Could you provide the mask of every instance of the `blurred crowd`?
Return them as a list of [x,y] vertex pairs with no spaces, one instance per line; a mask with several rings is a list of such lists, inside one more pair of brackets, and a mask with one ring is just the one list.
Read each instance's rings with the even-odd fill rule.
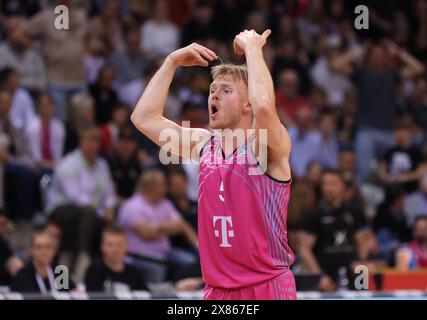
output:
[[[55,265],[62,264],[71,268],[73,287],[82,284],[91,292],[124,289],[141,290],[169,280],[180,288],[201,289],[197,236],[198,164],[165,165],[159,162],[159,149],[130,124],[130,115],[147,82],[168,54],[180,47],[197,42],[215,51],[223,62],[244,63],[244,58],[233,54],[232,39],[242,29],[253,29],[260,33],[271,27],[272,33],[264,49],[264,56],[275,82],[277,111],[292,140],[291,166],[293,175],[292,192],[288,213],[288,239],[296,255],[295,274],[320,273],[319,290],[332,291],[349,285],[355,265],[364,264],[373,272],[400,265],[405,258],[407,268],[427,268],[427,0],[397,1],[363,1],[369,8],[369,30],[357,30],[354,26],[356,1],[323,0],[55,0],[3,0],[0,4],[0,193],[0,283],[16,291],[53,291]],[[193,127],[208,127],[207,99],[211,72],[206,68],[181,69],[177,72],[167,98],[164,116],[179,123],[187,119]],[[13,247],[9,238],[22,223],[28,223],[34,231],[23,251]],[[66,5],[69,12],[69,29],[55,29],[56,5]]]

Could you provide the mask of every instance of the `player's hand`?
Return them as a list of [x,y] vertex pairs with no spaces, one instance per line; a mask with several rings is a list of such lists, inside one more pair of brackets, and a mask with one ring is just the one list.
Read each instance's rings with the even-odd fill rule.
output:
[[262,48],[265,44],[267,39],[271,33],[271,29],[267,29],[261,35],[253,30],[245,30],[237,35],[234,40],[233,45],[234,52],[239,55],[243,55],[246,49],[250,46],[256,46]]
[[172,53],[166,58],[173,62],[176,67],[183,66],[189,67],[192,66],[203,66],[205,67],[209,65],[209,61],[214,61],[218,58],[215,52],[201,45],[196,43],[192,43],[192,44],[177,50]]

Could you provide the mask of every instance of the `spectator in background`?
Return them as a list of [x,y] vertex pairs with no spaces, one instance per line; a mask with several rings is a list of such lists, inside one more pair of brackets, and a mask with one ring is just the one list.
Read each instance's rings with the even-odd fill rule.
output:
[[126,127],[121,130],[118,136],[118,140],[111,154],[108,159],[110,169],[116,190],[118,203],[122,203],[133,194],[139,177],[141,172],[141,165],[138,156],[137,143],[133,129],[130,127]]
[[118,98],[114,88],[113,87],[113,83],[115,79],[115,73],[113,69],[109,66],[105,66],[100,69],[98,74],[97,81],[90,86],[89,90],[91,95],[94,100],[95,106],[95,117],[97,125],[103,125],[111,121],[112,117],[113,108],[118,102]]
[[427,79],[424,75],[424,77],[420,77],[416,80],[414,88],[411,94],[407,99],[407,111],[416,125],[423,130],[426,136],[427,130],[426,132],[427,124]]
[[[169,200],[165,198],[167,191],[166,179],[164,173],[158,169],[151,169],[142,173],[135,195],[123,203],[120,209],[119,218],[119,223],[126,231],[130,253],[135,255],[158,259],[170,264],[175,273],[187,265],[193,264],[197,261],[197,257],[192,253],[171,247],[169,236],[183,234],[188,240],[192,244],[193,248],[197,248],[197,235],[190,225],[182,219],[180,215]],[[133,263],[143,271],[147,282],[160,282],[166,279],[167,268],[163,265],[138,258],[132,258]]]
[[313,84],[325,90],[329,104],[333,106],[340,107],[344,102],[345,94],[351,87],[351,83],[348,78],[332,69],[331,65],[333,60],[341,53],[338,48],[334,47],[332,43],[328,43],[328,46],[325,55],[319,56],[310,70],[310,76]]
[[38,164],[40,168],[45,168],[49,173],[53,173],[53,169],[62,157],[64,148],[65,138],[65,128],[63,124],[60,120],[54,118],[54,101],[47,93],[43,93],[37,97],[37,106],[38,116],[33,118],[25,129],[25,138],[28,144],[29,152],[32,159]]
[[298,73],[291,69],[286,69],[279,73],[278,88],[276,94],[276,104],[278,113],[281,120],[284,124],[288,125],[292,125],[296,119],[298,110],[302,108],[307,106],[307,99],[301,96],[299,90],[299,78]]
[[101,150],[101,154],[107,158],[114,149],[117,142],[120,131],[128,127],[130,123],[129,108],[126,104],[118,103],[113,107],[111,120],[107,123],[99,127],[102,138]]
[[94,248],[99,235],[101,223],[110,224],[114,219],[114,209],[116,202],[113,185],[107,162],[98,156],[100,145],[100,135],[97,129],[89,129],[81,132],[79,147],[61,160],[56,169],[47,193],[47,210],[50,214],[49,221],[60,228],[63,236],[61,252],[71,253],[77,257],[73,270],[77,281],[81,283],[83,274],[90,262],[90,254],[96,252]]
[[[175,167],[168,171],[168,180],[169,192],[168,197],[171,201],[176,209],[184,220],[197,232],[198,228],[197,227],[198,218],[197,213],[198,207],[198,203],[189,199],[187,195],[188,179],[186,171],[179,167]],[[193,246],[184,235],[172,236],[171,241],[173,246],[192,251]]]
[[60,31],[54,28],[56,16],[54,7],[47,7],[32,17],[24,23],[24,27],[27,33],[32,37],[38,38],[43,41],[44,54],[46,57],[46,63],[48,87],[48,91],[55,101],[55,116],[61,120],[65,120],[65,108],[68,99],[74,94],[85,90],[85,70],[83,58],[84,50],[84,38],[87,28],[86,14],[83,8],[77,6],[73,6],[73,1],[67,0],[56,0],[55,5],[66,5],[69,10],[69,22],[71,27],[69,29]]
[[389,188],[386,193],[386,196],[384,200],[379,206],[373,222],[373,226],[379,243],[381,254],[389,264],[392,264],[395,251],[398,247],[400,243],[409,241],[410,233],[404,212],[405,190],[398,188]]
[[106,62],[106,56],[105,49],[101,40],[90,34],[88,34],[85,41],[85,52],[83,57],[85,68],[85,77],[87,85],[91,85],[95,83],[98,77],[99,72]]
[[27,146],[24,138],[21,132],[11,123],[9,114],[11,109],[11,105],[12,101],[10,92],[4,89],[0,89],[0,135],[4,141],[2,158],[4,174],[4,187],[5,207],[13,220],[20,219],[31,219],[33,212],[34,197],[33,196],[35,181],[33,170],[35,168],[33,162],[29,156]]
[[81,93],[77,93],[71,97],[70,104],[68,110],[67,120],[65,123],[66,132],[65,149],[64,153],[66,154],[74,150],[78,146],[80,133],[84,130],[96,127],[95,116],[94,101],[91,96]]
[[311,213],[307,215],[304,224],[299,253],[302,259],[302,265],[305,270],[316,272],[322,272],[322,277],[320,281],[320,290],[331,291],[336,289],[338,276],[342,268],[349,269],[351,264],[356,261],[367,261],[373,253],[377,250],[376,245],[375,236],[366,228],[367,224],[363,212],[357,211],[347,205],[344,198],[345,183],[339,172],[335,171],[325,171],[322,176],[322,199]]
[[31,44],[27,34],[20,26],[21,22],[19,17],[10,17],[7,21],[6,27],[7,41],[0,45],[0,68],[9,67],[17,71],[20,75],[23,87],[33,94],[37,93],[45,89],[46,83],[46,72],[44,63],[39,53],[35,49],[31,48]]
[[178,28],[173,23],[169,22],[169,6],[166,0],[152,1],[152,18],[146,21],[141,27],[140,33],[141,35],[140,45],[141,49],[150,59],[154,59],[156,57],[166,57],[168,54],[177,49],[180,42],[180,33]]
[[414,268],[427,268],[427,216],[420,216],[415,219],[413,231],[412,241],[408,244],[408,248],[409,248],[412,255],[412,259],[414,263]]
[[386,188],[395,187],[402,187],[407,193],[414,192],[417,188],[417,183],[419,180],[427,170],[427,166],[422,164],[422,155],[420,149],[415,147],[413,144],[413,132],[414,128],[411,120],[407,118],[403,118],[396,122],[394,132],[394,136],[396,141],[396,145],[387,150],[378,168],[378,175],[381,182],[385,184]]
[[345,145],[340,151],[338,158],[338,162],[337,169],[342,176],[346,186],[345,193],[345,201],[349,203],[352,206],[360,208],[364,208],[364,200],[360,191],[359,185],[356,179],[356,156],[353,149]]
[[205,74],[199,71],[194,70],[193,72],[188,72],[188,77],[186,80],[188,85],[182,88],[180,92],[180,99],[183,104],[189,103],[188,104],[205,106],[206,102],[207,96],[206,92],[209,87],[209,81]]
[[214,12],[212,5],[207,1],[198,1],[198,4],[193,11],[191,19],[187,22],[183,28],[182,33],[183,37],[182,38],[181,47],[186,46],[194,42],[199,42],[203,39],[211,37],[214,32],[213,16]]
[[102,43],[107,55],[114,52],[124,49],[124,43],[123,28],[119,16],[119,0],[108,0],[104,2],[100,13],[92,18],[89,24],[88,33],[93,37],[99,39]]
[[35,110],[34,106],[33,101],[28,91],[21,87],[20,82],[20,77],[18,73],[12,68],[6,67],[0,71],[0,85],[10,92],[11,96],[12,96],[11,109],[9,113],[9,118],[12,123],[16,128],[22,132],[29,122],[35,115]]
[[427,174],[424,174],[422,178],[419,181],[419,186],[417,190],[407,196],[404,203],[404,211],[408,224],[408,226],[413,227],[416,217],[423,215],[427,216]]
[[[191,127],[194,128],[208,128],[208,111],[207,107],[203,104],[195,104],[190,102],[183,104],[180,116],[180,124],[183,121],[190,121]],[[192,161],[184,161],[182,164],[182,168],[186,173],[188,178],[186,191],[187,195],[191,201],[198,202],[198,183],[199,171],[200,167],[198,162]]]
[[140,39],[141,50],[151,59],[158,57],[166,57],[168,54],[177,49],[180,42],[180,34],[178,28],[173,23],[169,22],[169,6],[166,0],[162,0],[158,1],[154,1],[152,11],[153,15],[151,19],[147,20],[141,27],[141,41]]
[[45,231],[38,231],[32,236],[29,256],[30,258],[23,268],[21,268],[12,281],[11,288],[12,292],[27,292],[40,293],[44,295],[53,294],[59,291],[66,291],[75,289],[75,283],[70,279],[68,279],[68,288],[58,288],[55,278],[54,269],[55,271],[54,259],[58,246],[57,240],[49,233]]
[[295,118],[295,122],[296,126],[288,128],[288,131],[292,141],[292,151],[290,159],[292,169],[294,177],[299,178],[303,177],[305,174],[309,163],[314,160],[318,160],[321,143],[320,135],[318,130],[313,129],[313,114],[311,109],[306,106],[302,106],[296,111]]
[[9,221],[7,216],[5,212],[0,208],[0,286],[10,286],[11,280],[16,274],[23,266],[21,259],[14,255],[13,250],[8,242],[5,237],[9,230]]
[[330,111],[327,111],[320,115],[319,123],[320,143],[320,147],[319,154],[317,159],[320,163],[325,169],[336,169],[337,166],[339,150],[337,138],[335,133],[336,127],[336,118],[334,112]]
[[[393,144],[392,128],[397,116],[395,90],[401,79],[409,79],[424,72],[424,66],[407,52],[399,48],[391,42],[380,43],[349,52],[335,58],[332,64],[334,69],[345,74],[353,76],[358,93],[357,135],[355,143],[358,160],[358,181],[364,181],[368,176],[372,161],[379,158],[382,152]],[[392,69],[392,58],[398,58],[405,64],[400,70]],[[359,66],[353,67],[352,62],[359,60],[363,57],[363,63]]]
[[101,248],[102,258],[93,262],[89,267],[86,273],[85,278],[86,291],[91,292],[107,292],[111,294],[118,292],[140,290],[148,290],[145,281],[141,274],[135,267],[125,262],[125,258],[127,251],[127,242],[125,232],[120,227],[112,226],[104,229],[102,233]]
[[304,51],[300,51],[298,45],[298,41],[291,38],[288,38],[279,43],[277,47],[277,53],[274,59],[272,66],[272,71],[273,79],[280,84],[281,78],[280,74],[285,70],[292,70],[297,74],[298,78],[298,94],[306,95],[308,93],[308,89],[310,82],[307,71],[308,71],[308,58]]
[[135,105],[144,87],[144,76],[147,66],[147,60],[143,53],[139,47],[139,32],[135,29],[131,29],[127,31],[126,38],[126,45],[124,50],[118,51],[111,55],[107,63],[112,67],[116,74],[117,78],[117,93],[119,97],[119,100],[131,105]]

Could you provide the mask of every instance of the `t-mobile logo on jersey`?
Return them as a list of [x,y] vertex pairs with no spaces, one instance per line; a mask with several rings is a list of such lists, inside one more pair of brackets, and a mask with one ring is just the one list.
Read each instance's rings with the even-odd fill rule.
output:
[[232,230],[228,230],[227,225],[229,224],[231,229],[232,225],[232,217],[230,216],[214,216],[213,218],[214,232],[215,237],[220,237],[220,231],[217,229],[215,229],[216,225],[216,223],[219,219],[221,221],[220,225],[221,235],[221,240],[220,247],[231,247],[231,245],[228,241],[229,237],[234,237],[234,231]]

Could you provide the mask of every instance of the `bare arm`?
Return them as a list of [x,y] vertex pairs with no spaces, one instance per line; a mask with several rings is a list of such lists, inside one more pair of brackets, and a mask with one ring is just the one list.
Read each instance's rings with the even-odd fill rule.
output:
[[317,240],[315,235],[306,232],[302,232],[301,237],[300,245],[298,249],[304,266],[307,270],[314,272],[321,272],[321,269],[318,262],[313,253],[313,249]]
[[[278,115],[276,111],[274,87],[272,78],[266,64],[263,56],[262,49],[271,31],[267,29],[261,36],[252,30],[247,32],[246,30],[235,37],[235,51],[240,54],[242,49],[245,53],[248,69],[248,84],[249,102],[252,108],[255,120],[255,128],[258,133],[260,129],[266,130],[267,138],[266,145],[267,143],[268,163],[269,167],[268,171],[277,178],[287,180],[291,175],[288,161],[291,148],[291,141],[286,129],[281,123]],[[257,133],[257,139],[256,147],[260,146],[259,141],[260,135]]]
[[[214,52],[200,45],[193,43],[193,44],[175,51],[170,54],[148,84],[143,94],[137,104],[131,116],[131,120],[137,129],[162,148],[167,143],[169,143],[170,151],[177,156],[191,157],[190,153],[183,153],[182,150],[193,150],[193,146],[200,145],[210,137],[209,131],[203,129],[189,128],[184,128],[172,121],[165,118],[163,114],[169,88],[176,70],[180,66],[208,66],[208,60],[213,60],[217,58]],[[194,137],[196,141],[191,141],[190,137]],[[170,143],[166,138],[171,138]],[[188,139],[184,138],[186,135]],[[179,138],[174,140],[173,138]]]
[[184,235],[194,248],[197,248],[198,246],[198,238],[196,233],[192,226],[187,222],[183,220],[182,222],[183,224],[183,233]]
[[394,43],[391,41],[386,41],[387,44],[391,53],[396,55],[404,64],[400,74],[404,79],[408,79],[423,74],[425,70],[425,66],[421,62],[404,50],[400,48]]
[[147,222],[140,222],[136,224],[133,228],[136,233],[143,238],[147,240],[156,240],[166,236],[170,236],[182,233],[184,229],[183,224],[181,219],[170,219],[165,221],[158,225],[153,225]]
[[351,50],[335,58],[331,62],[331,68],[337,72],[341,73],[347,76],[350,76],[353,72],[353,68],[352,64],[363,56],[366,49],[366,47],[362,47],[357,50]]

